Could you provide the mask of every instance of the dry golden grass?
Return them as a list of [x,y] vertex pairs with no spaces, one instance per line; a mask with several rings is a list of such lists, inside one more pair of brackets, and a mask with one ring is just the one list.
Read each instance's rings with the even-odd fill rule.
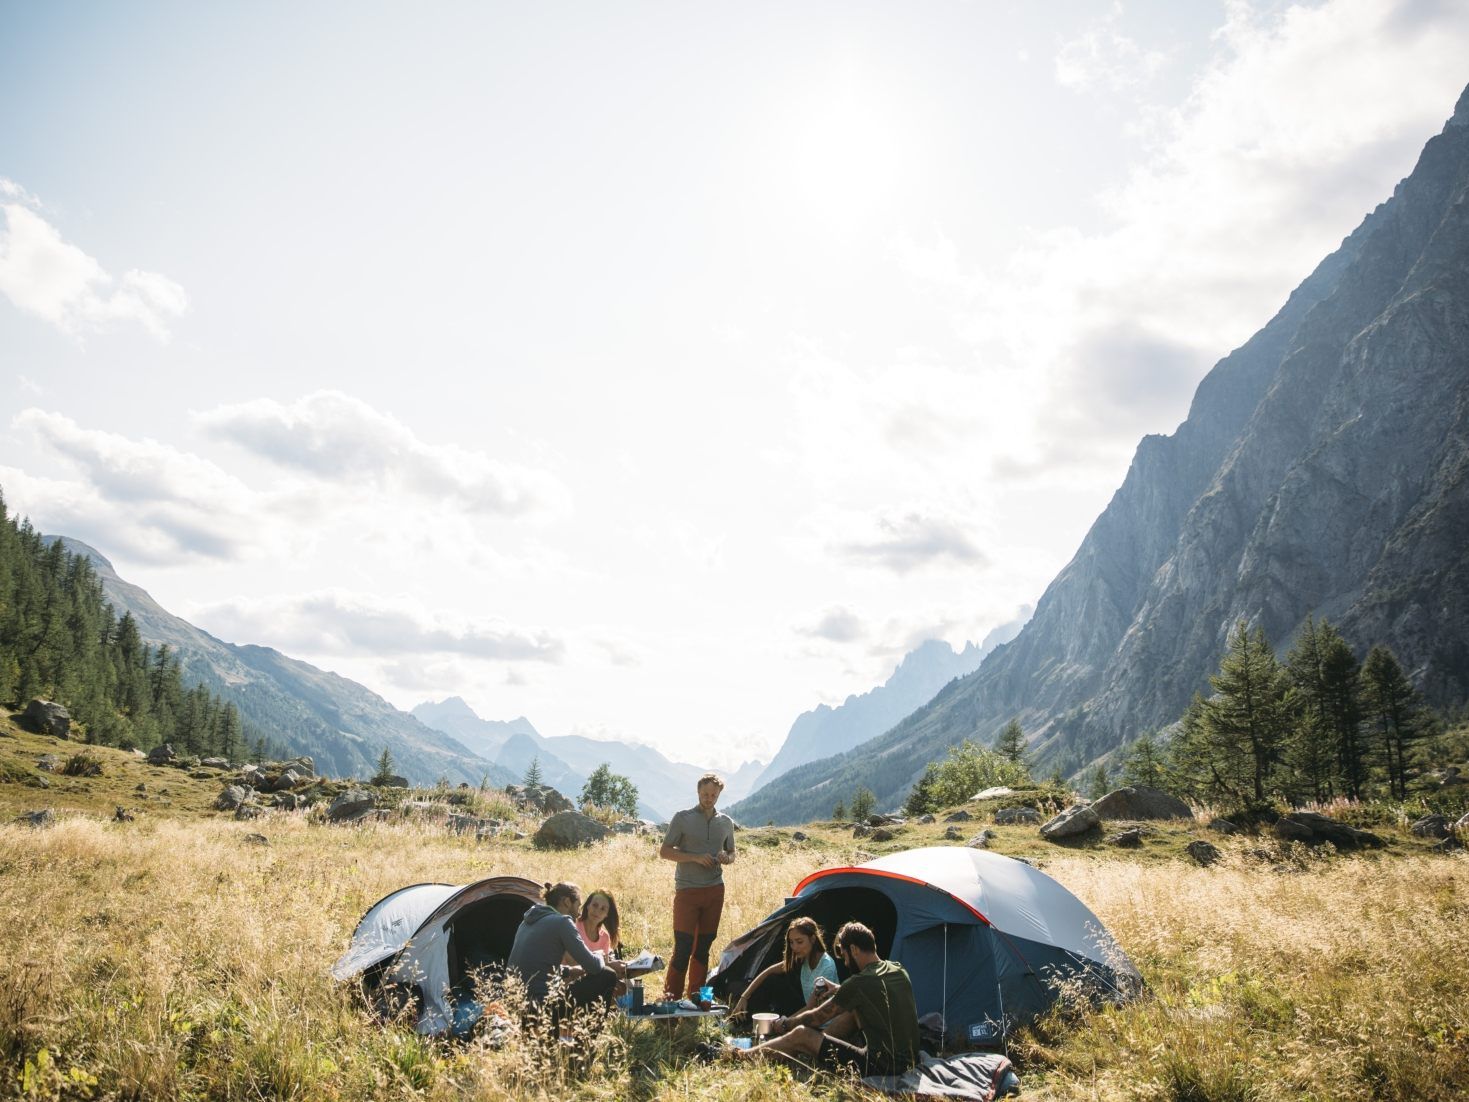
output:
[[[495,1051],[481,1045],[423,1041],[405,1027],[376,1025],[326,973],[363,911],[387,892],[420,880],[459,883],[501,873],[609,888],[619,897],[627,943],[668,951],[672,866],[655,858],[656,840],[622,837],[595,849],[559,854],[475,843],[411,824],[334,829],[284,815],[263,824],[155,819],[124,825],[70,817],[45,830],[0,826],[0,1093],[2,1097],[512,1099],[852,1099],[873,1097],[851,1083],[797,1081],[781,1069],[728,1071],[687,1060],[696,1033],[625,1022],[572,1058],[541,1059],[523,1042]],[[1208,871],[1180,863],[1137,865],[1076,854],[1053,858],[1046,870],[1084,899],[1118,937],[1150,983],[1150,996],[1125,1007],[1064,1013],[1017,1038],[1012,1048],[1030,1099],[1286,1099],[1457,1098],[1469,1093],[1469,860],[1419,856],[1295,861],[1285,872],[1236,859]],[[734,935],[767,914],[806,872],[854,857],[855,853],[746,846],[730,872],[723,935]],[[269,847],[245,844],[255,829],[270,835]]]

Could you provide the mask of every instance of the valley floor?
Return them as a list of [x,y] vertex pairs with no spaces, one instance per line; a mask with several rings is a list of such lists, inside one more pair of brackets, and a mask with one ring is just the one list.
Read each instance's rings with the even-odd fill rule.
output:
[[[795,1081],[783,1070],[726,1071],[689,1060],[696,1035],[624,1025],[600,1041],[590,1071],[539,1061],[520,1043],[503,1048],[422,1041],[406,1028],[376,1026],[326,973],[365,908],[392,889],[422,881],[461,883],[502,872],[610,888],[622,907],[625,943],[668,951],[670,871],[650,838],[621,837],[589,851],[555,854],[457,839],[434,827],[403,823],[336,829],[288,815],[257,823],[151,817],[127,824],[72,814],[43,829],[0,828],[0,1097],[459,1099],[852,1099],[869,1095],[848,1083]],[[1207,870],[1172,858],[1145,863],[1054,849],[1044,868],[1084,900],[1119,939],[1150,985],[1148,996],[1127,1006],[1062,1014],[1014,1039],[1011,1051],[1030,1099],[1452,1099],[1469,1095],[1469,859],[1413,851],[1354,858],[1290,853],[1282,864],[1257,863],[1243,845]],[[807,872],[859,856],[825,845],[746,845],[731,871],[722,934],[730,937],[765,916]],[[269,844],[246,841],[262,830]]]

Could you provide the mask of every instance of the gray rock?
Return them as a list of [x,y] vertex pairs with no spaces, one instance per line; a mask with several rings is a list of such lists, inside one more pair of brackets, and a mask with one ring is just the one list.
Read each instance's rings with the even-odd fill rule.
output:
[[244,804],[235,809],[234,818],[238,821],[244,821],[253,820],[261,817],[266,814],[266,810],[262,806],[255,804]]
[[944,817],[944,822],[960,822],[969,821],[972,817],[969,812],[963,809],[959,809]]
[[203,769],[199,769],[190,772],[189,775],[192,779],[207,780],[214,780],[217,774],[212,771]]
[[134,791],[140,794],[146,794],[147,790],[146,783],[141,782],[136,785]]
[[576,811],[561,811],[547,818],[536,832],[533,841],[538,848],[569,849],[592,844],[606,838],[608,829],[598,821]]
[[1316,840],[1315,835],[1309,826],[1287,817],[1282,817],[1273,824],[1271,828],[1273,835],[1281,841],[1299,841],[1305,843],[1310,843]]
[[303,755],[282,764],[285,768],[293,770],[301,777],[315,779],[317,775],[314,766],[314,759],[308,755]]
[[797,830],[791,834],[791,840],[795,842],[804,842],[808,840],[808,836],[803,831]]
[[865,823],[857,823],[853,825],[852,832],[854,838],[867,838],[872,832],[872,828]]
[[1143,786],[1121,788],[1109,793],[1092,805],[1094,812],[1102,819],[1119,820],[1192,819],[1194,814],[1187,804],[1178,798],[1158,789]]
[[1411,833],[1419,837],[1441,839],[1449,836],[1450,828],[1447,817],[1440,814],[1432,814],[1421,818],[1412,823],[1410,827]]
[[542,813],[554,814],[575,810],[575,805],[569,799],[555,789],[545,785],[522,786],[508,785],[505,789],[506,796],[516,804],[529,810]]
[[1042,826],[1040,832],[1042,837],[1051,840],[1078,836],[1099,827],[1101,821],[1089,804],[1079,803],[1063,811]]
[[258,765],[245,765],[240,772],[239,779],[241,783],[257,790],[264,790],[268,784],[265,772]]
[[1131,828],[1116,833],[1106,838],[1106,844],[1124,848],[1139,848],[1143,845],[1142,831],[1137,828]]
[[51,826],[55,820],[54,814],[50,808],[23,813],[15,819],[16,823],[27,825],[33,828],[42,828]]
[[410,787],[408,779],[399,775],[388,775],[374,782],[380,787],[399,789],[406,789]]
[[42,734],[64,739],[69,738],[69,730],[71,718],[65,706],[57,702],[39,699],[31,699],[26,708],[22,719],[34,729]]
[[477,835],[485,828],[483,822],[476,816],[461,814],[450,814],[446,820],[446,826],[452,833],[459,834],[473,833]]
[[961,828],[956,825],[951,825],[945,829],[944,839],[951,841],[958,841],[962,839],[963,835]]
[[870,840],[874,842],[884,842],[893,840],[897,835],[895,831],[887,827],[879,827],[872,830],[869,836]]
[[1459,767],[1455,766],[1448,766],[1440,773],[1436,775],[1440,787],[1451,787],[1469,783],[1461,774]]
[[259,833],[248,833],[242,837],[242,842],[247,845],[268,846],[269,842],[267,836]]
[[171,744],[166,743],[149,750],[146,760],[149,765],[160,766],[171,764],[178,758]]
[[41,789],[49,789],[51,783],[46,777],[36,776],[37,777],[28,778],[27,783],[29,786]]
[[1460,837],[1469,837],[1469,813],[1465,813],[1453,826],[1452,830]]
[[252,790],[238,785],[230,785],[223,789],[217,798],[214,805],[216,810],[225,811],[233,811],[248,802],[253,796]]
[[294,811],[303,809],[309,805],[309,801],[296,792],[281,792],[274,795],[270,804],[277,809],[285,811]]
[[[1384,846],[1383,840],[1371,832],[1360,830],[1315,812],[1297,811],[1282,817],[1273,827],[1277,837],[1287,837],[1283,831],[1295,834],[1294,827],[1306,828],[1310,836],[1299,840],[1311,843],[1329,843],[1340,849],[1349,850]],[[1290,822],[1295,827],[1281,825]]]
[[36,762],[36,768],[45,772],[55,772],[63,763],[61,757],[55,754],[45,754]]
[[971,801],[977,801],[998,798],[1012,794],[1013,789],[1005,786],[994,786],[981,791],[971,797]]
[[994,822],[998,825],[1037,823],[1041,822],[1041,815],[1036,809],[1028,807],[1001,808],[994,813]]
[[360,819],[376,807],[375,798],[372,793],[360,788],[353,788],[339,795],[329,807],[326,814],[329,822],[342,822]]
[[292,768],[288,768],[276,777],[270,784],[270,791],[276,792],[289,791],[305,783],[305,779]]
[[985,829],[969,840],[966,844],[969,848],[987,849],[994,836],[992,831]]
[[231,764],[226,758],[218,757],[206,757],[201,760],[200,765],[212,769],[226,769],[230,768]]
[[1203,840],[1195,840],[1188,845],[1186,852],[1198,865],[1206,867],[1215,863],[1220,859],[1221,853],[1215,845]]
[[936,817],[930,813],[925,813],[916,820],[917,824],[928,825],[936,822]]
[[1238,834],[1241,828],[1229,820],[1221,818],[1214,818],[1207,824],[1207,829],[1225,835],[1231,835]]

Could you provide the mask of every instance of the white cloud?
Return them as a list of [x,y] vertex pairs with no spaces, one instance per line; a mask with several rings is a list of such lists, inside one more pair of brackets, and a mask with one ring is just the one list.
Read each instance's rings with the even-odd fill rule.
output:
[[871,516],[868,521],[867,531],[828,545],[829,552],[860,564],[878,566],[903,574],[944,561],[971,569],[987,565],[989,559],[979,546],[968,525],[956,518],[922,510],[907,510]]
[[392,599],[338,589],[329,589],[309,593],[256,599],[238,599],[197,608],[194,614],[200,624],[221,637],[234,640],[269,639],[271,645],[287,651],[323,655],[380,658],[427,655],[456,656],[479,661],[560,663],[565,654],[565,641],[548,631],[519,628],[494,619],[455,617],[425,608],[422,604],[408,598]]
[[280,466],[320,479],[400,492],[433,501],[448,501],[477,514],[514,515],[565,509],[569,497],[562,483],[548,472],[492,459],[484,453],[455,445],[428,443],[396,418],[340,391],[311,392],[288,406],[266,398],[196,414],[195,421],[211,437],[229,441]]
[[33,408],[22,411],[11,421],[15,431],[29,433],[38,447],[62,458],[82,476],[80,481],[32,477],[16,469],[0,472],[8,493],[12,491],[51,531],[99,543],[103,552],[155,563],[192,559],[233,559],[257,545],[263,534],[256,519],[269,511],[269,503],[246,485],[206,459],[153,440],[136,441],[115,433],[83,428],[66,416]]
[[1113,92],[1124,91],[1146,85],[1167,63],[1167,56],[1159,51],[1146,49],[1119,30],[1123,12],[1122,4],[1115,4],[1107,15],[1097,20],[1078,36],[1060,46],[1055,62],[1056,79],[1061,85],[1074,90],[1088,90],[1099,86]]
[[837,643],[849,643],[859,640],[865,635],[866,629],[860,617],[850,609],[843,607],[834,607],[825,611],[817,622],[811,625],[796,629],[802,634],[810,637],[823,639]]
[[1119,187],[1099,197],[1106,223],[1094,232],[1063,225],[1038,234],[1002,267],[981,270],[955,260],[946,241],[898,243],[899,260],[913,276],[952,296],[958,331],[990,369],[1002,365],[1026,379],[1031,396],[1007,408],[1013,417],[1033,418],[1040,451],[1007,456],[1006,471],[1114,469],[1144,431],[1170,431],[1186,412],[1189,397],[1203,372],[1266,323],[1294,288],[1391,190],[1450,113],[1466,78],[1462,59],[1469,55],[1469,18],[1462,6],[1329,0],[1311,7],[1229,3],[1215,57],[1181,105],[1168,112],[1145,108],[1154,135],[1146,155]]
[[35,315],[74,337],[116,323],[137,322],[162,342],[169,339],[168,321],[186,311],[189,301],[183,287],[161,274],[128,270],[119,282],[105,271],[100,263],[78,247],[62,240],[60,233],[30,207],[38,205],[18,184],[0,179],[0,193],[18,201],[0,204],[4,217],[4,232],[0,234],[0,292],[20,310]]

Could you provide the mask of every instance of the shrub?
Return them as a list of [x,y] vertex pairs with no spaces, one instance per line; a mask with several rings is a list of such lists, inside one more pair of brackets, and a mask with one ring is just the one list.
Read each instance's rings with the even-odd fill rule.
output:
[[70,776],[89,777],[102,776],[103,768],[101,760],[88,751],[81,751],[71,756],[65,763],[60,771],[64,775]]

